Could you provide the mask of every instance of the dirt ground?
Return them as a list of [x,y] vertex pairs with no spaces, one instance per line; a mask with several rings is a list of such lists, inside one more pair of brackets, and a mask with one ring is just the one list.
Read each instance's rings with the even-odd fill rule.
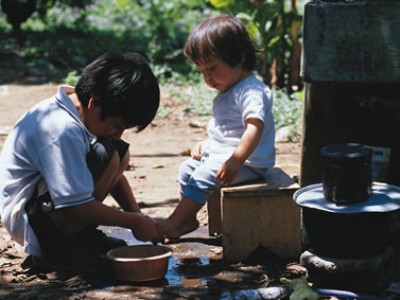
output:
[[[187,156],[193,145],[206,137],[205,125],[200,122],[194,117],[184,113],[184,107],[162,91],[162,102],[172,113],[166,118],[156,118],[150,126],[140,133],[129,131],[124,134],[124,139],[131,143],[131,165],[126,175],[138,201],[143,208],[144,212],[159,216],[168,215],[177,204],[177,174],[179,165]],[[89,272],[70,272],[60,269],[56,271],[38,270],[21,250],[10,238],[0,223],[0,299],[25,299],[29,298],[48,299],[77,299],[144,298],[148,299],[159,298],[161,292],[166,297],[176,298],[189,296],[182,296],[182,291],[170,291],[165,294],[165,287],[162,291],[160,286],[146,287],[131,286],[117,287],[112,282],[113,289],[104,286],[111,280],[106,276],[99,276],[96,268],[96,276]],[[0,141],[4,140],[11,127],[28,108],[41,100],[51,96],[55,93],[57,86],[53,84],[29,85],[11,85],[0,85]],[[292,175],[298,175],[299,159],[299,143],[277,143],[278,163],[286,168]],[[197,253],[202,246],[206,252],[210,251],[221,257],[221,248],[217,245],[206,246],[195,243]],[[205,208],[199,212],[200,229],[207,233],[207,213]],[[175,252],[190,256],[190,243],[185,246],[175,245]],[[107,198],[108,205],[115,205],[112,199]],[[193,282],[188,286],[193,290]],[[208,299],[211,293],[206,292]],[[291,271],[296,273],[301,271]],[[197,283],[195,287],[199,288]]]
[[[252,289],[263,286],[277,284],[281,278],[294,278],[304,276],[306,270],[294,261],[282,261],[266,253],[257,253],[256,258],[264,260],[228,265],[222,259],[222,249],[218,238],[206,238],[208,221],[206,207],[199,212],[200,229],[188,242],[169,245],[175,252],[171,269],[164,280],[146,284],[132,284],[115,281],[109,271],[108,266],[103,260],[97,260],[86,253],[77,253],[80,262],[85,261],[80,270],[67,265],[49,268],[38,268],[32,263],[31,258],[22,252],[20,247],[11,240],[0,222],[0,299],[197,299],[220,299],[222,290],[233,290]],[[145,212],[153,216],[168,216],[177,203],[177,174],[179,165],[187,156],[192,146],[206,137],[205,125],[193,116],[186,114],[182,105],[162,91],[162,103],[172,111],[168,118],[156,118],[150,126],[140,133],[129,131],[124,134],[124,139],[131,143],[131,164],[126,175],[138,201]],[[11,127],[25,110],[40,100],[52,96],[56,90],[56,84],[28,85],[10,85],[0,85],[0,143],[4,140]],[[299,176],[300,154],[300,144],[283,141],[276,142],[277,164],[294,177]],[[116,205],[111,198],[106,198],[107,205]],[[132,237],[123,232],[119,233],[128,239]]]

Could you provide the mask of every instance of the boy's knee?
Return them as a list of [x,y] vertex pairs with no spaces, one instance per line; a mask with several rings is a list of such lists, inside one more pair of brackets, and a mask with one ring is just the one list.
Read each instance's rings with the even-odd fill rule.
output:
[[[116,150],[110,159],[109,163],[105,169],[106,173],[114,173],[118,170],[119,170],[121,162],[120,159],[119,155],[117,151]],[[106,174],[102,174],[100,175],[104,175]]]
[[128,150],[129,144],[121,140],[115,142],[98,140],[93,146],[92,144],[91,150],[87,156],[87,160],[88,166],[92,174],[94,182],[96,182],[106,173],[111,173],[109,172],[115,170],[117,171],[128,166],[129,162],[129,154]]
[[118,155],[118,159],[120,160],[120,164],[119,164],[121,169],[124,170],[126,170],[128,168],[130,160],[130,155],[128,149],[122,157],[120,157],[120,153],[118,152],[117,151]]

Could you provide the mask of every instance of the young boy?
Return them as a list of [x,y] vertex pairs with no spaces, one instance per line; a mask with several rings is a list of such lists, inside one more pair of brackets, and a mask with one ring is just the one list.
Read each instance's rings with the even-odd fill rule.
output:
[[[55,96],[37,104],[20,118],[7,138],[0,155],[0,206],[1,220],[13,239],[24,247],[26,252],[35,256],[50,256],[62,239],[83,233],[89,240],[97,225],[117,226],[130,229],[138,240],[161,241],[161,235],[157,222],[141,213],[127,180],[123,174],[129,162],[128,144],[121,140],[122,133],[128,128],[135,128],[139,131],[143,130],[154,118],[159,105],[159,88],[156,78],[143,57],[135,53],[116,55],[102,55],[85,68],[75,87],[67,86],[60,86]],[[102,203],[108,193],[112,195],[123,210],[112,208]],[[122,243],[103,244],[108,239],[97,241],[103,252]]]
[[191,153],[191,157],[182,164],[179,171],[180,202],[175,210],[167,219],[159,221],[162,230],[167,238],[178,238],[183,234],[198,228],[196,214],[209,198],[218,195],[218,189],[222,186],[263,178],[268,168],[273,166],[275,162],[275,130],[272,109],[272,97],[270,89],[252,73],[256,61],[255,50],[245,27],[237,18],[227,15],[222,15],[207,19],[195,27],[189,36],[183,51],[190,61],[195,64],[202,74],[207,85],[219,92],[213,101],[213,116],[208,125],[208,139],[194,147]]

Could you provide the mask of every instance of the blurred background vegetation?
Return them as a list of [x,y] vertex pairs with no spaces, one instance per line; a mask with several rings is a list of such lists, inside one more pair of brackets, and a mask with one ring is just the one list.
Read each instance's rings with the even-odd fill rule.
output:
[[[205,87],[197,70],[183,57],[182,50],[183,45],[192,28],[203,19],[219,13],[229,13],[237,16],[245,23],[259,52],[257,70],[262,80],[272,88],[275,94],[275,103],[274,110],[277,128],[289,128],[291,139],[297,139],[297,130],[302,113],[302,81],[299,75],[300,70],[302,13],[305,0],[80,0],[1,0],[0,21],[0,85],[11,83],[30,83],[63,82],[73,84],[84,66],[102,53],[136,51],[147,57],[162,87],[179,100],[185,102],[187,110],[202,116],[209,116],[211,112],[211,100],[214,92]],[[162,107],[159,114],[169,115],[167,110]]]

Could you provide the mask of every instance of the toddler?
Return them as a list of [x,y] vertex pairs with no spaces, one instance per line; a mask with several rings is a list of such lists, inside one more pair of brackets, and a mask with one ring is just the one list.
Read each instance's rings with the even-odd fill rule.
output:
[[158,221],[165,237],[169,239],[175,239],[186,233],[195,230],[198,226],[197,213],[206,202],[209,197],[217,196],[220,187],[263,178],[267,169],[275,165],[275,130],[272,109],[272,97],[270,89],[256,77],[253,71],[256,61],[256,51],[248,34],[245,27],[238,18],[228,15],[221,15],[207,19],[197,25],[188,38],[183,50],[185,55],[198,69],[202,74],[207,85],[219,92],[213,101],[213,115],[208,124],[208,139],[195,145],[191,152],[191,158],[182,163],[179,170],[180,201],[174,212],[168,218]]

